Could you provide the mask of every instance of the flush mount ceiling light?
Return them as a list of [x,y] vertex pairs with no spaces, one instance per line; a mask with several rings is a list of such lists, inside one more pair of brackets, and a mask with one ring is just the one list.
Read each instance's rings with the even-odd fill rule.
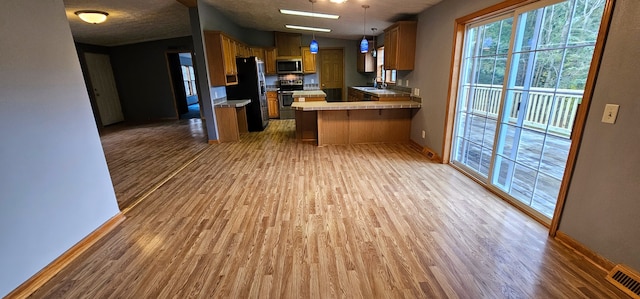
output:
[[97,24],[106,21],[108,14],[108,13],[100,11],[92,10],[83,10],[81,11],[76,11],[75,13],[79,18],[88,23]]
[[284,26],[289,29],[305,30],[309,31],[326,32],[326,33],[331,32],[331,29],[321,28],[312,27],[293,25],[288,24]]
[[322,18],[333,19],[337,19],[341,16],[337,15],[320,13],[319,13],[300,11],[290,10],[284,9],[280,9],[280,13],[284,14],[293,15]]
[[346,2],[348,0],[330,0],[330,2],[335,3],[340,3],[338,4]]

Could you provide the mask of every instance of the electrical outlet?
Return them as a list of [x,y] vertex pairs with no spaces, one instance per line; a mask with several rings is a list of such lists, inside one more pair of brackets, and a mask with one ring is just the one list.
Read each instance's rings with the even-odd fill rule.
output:
[[605,107],[603,115],[602,120],[603,123],[607,123],[614,124],[616,120],[619,108],[619,105],[613,104],[607,104]]
[[315,83],[315,79],[311,79],[311,82],[312,84]]
[[405,86],[408,87],[409,85],[409,80],[406,80],[405,82]]
[[422,138],[424,139],[426,136],[426,134],[425,130],[422,130]]
[[398,86],[402,86],[402,79],[397,79],[397,82],[396,82]]
[[414,94],[415,96],[419,96],[419,94],[420,90],[418,88],[414,88]]
[[214,92],[214,99],[217,99],[218,97],[218,93],[216,92]]

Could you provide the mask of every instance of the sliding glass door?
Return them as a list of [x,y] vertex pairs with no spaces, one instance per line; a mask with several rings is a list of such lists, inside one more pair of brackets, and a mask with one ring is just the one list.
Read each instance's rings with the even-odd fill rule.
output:
[[[601,0],[570,0],[566,1],[544,1],[527,6],[499,18],[467,26],[454,133],[452,163],[477,177],[488,185],[543,217],[550,219],[553,215],[571,141],[571,135],[578,106],[581,101],[592,57],[605,2]],[[507,32],[509,40],[505,42]]]
[[513,20],[512,16],[504,16],[469,27],[467,31],[466,40],[463,57],[464,61],[460,81],[460,88],[457,109],[453,161],[457,162],[466,169],[479,176],[481,180],[486,180],[489,174],[491,159],[493,155],[495,134],[506,67]]

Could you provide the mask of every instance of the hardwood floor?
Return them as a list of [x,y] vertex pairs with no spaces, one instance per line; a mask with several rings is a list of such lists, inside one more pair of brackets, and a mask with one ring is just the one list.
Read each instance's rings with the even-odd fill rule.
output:
[[119,206],[121,210],[128,208],[149,190],[152,189],[174,171],[191,159],[198,153],[208,147],[206,132],[201,119],[187,119],[187,120],[159,122],[141,125],[117,125],[107,128],[101,132],[101,141],[114,187]]
[[605,282],[603,272],[547,236],[547,229],[487,191],[448,165],[434,164],[409,145],[359,145],[319,147],[296,142],[293,120],[271,121],[266,131],[244,135],[240,142],[211,145],[198,158],[126,214],[127,220],[31,296],[35,298],[184,298],[189,297],[212,298],[334,298],[615,298],[626,296]]

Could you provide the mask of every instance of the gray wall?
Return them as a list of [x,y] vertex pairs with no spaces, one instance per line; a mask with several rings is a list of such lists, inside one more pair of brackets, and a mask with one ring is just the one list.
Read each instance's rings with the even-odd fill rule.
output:
[[4,0],[0,12],[0,87],[0,177],[0,285],[0,297],[10,292],[105,222],[118,213],[117,203],[92,112],[62,0]]
[[[640,3],[636,0],[617,0],[613,18],[586,125],[575,169],[559,229],[573,238],[615,263],[624,263],[640,271],[640,218],[638,214],[640,210],[640,156],[637,151],[640,146],[640,72],[640,64],[637,59],[640,55]],[[600,122],[606,103],[620,104],[620,109],[616,123],[612,125]]]
[[[640,238],[640,218],[636,215],[640,208],[640,157],[637,149],[640,144],[640,105],[638,101],[640,94],[638,87],[640,63],[634,58],[640,56],[640,42],[636,37],[640,36],[640,2],[633,0],[617,0],[611,31],[607,43],[577,161],[559,230],[567,234],[592,250],[615,263],[625,263],[640,271]],[[411,139],[441,154],[450,70],[451,49],[455,19],[499,2],[492,0],[471,1],[459,0],[446,0],[427,10],[419,15],[415,70],[408,73],[400,73],[398,77],[404,81],[408,79],[411,87],[418,87],[423,101],[423,106],[413,119]],[[615,103],[621,106],[618,120],[615,125],[604,124],[600,121],[606,103]],[[421,139],[421,130],[426,130],[426,139]]]
[[208,141],[217,140],[217,129],[216,122],[210,90],[207,68],[205,57],[204,46],[198,7],[193,7],[189,9],[191,31],[194,45],[194,64],[197,75],[198,96],[199,96],[201,105],[200,110],[205,119],[205,126],[207,130]]
[[[460,0],[445,0],[421,13],[418,17],[418,23],[415,70],[411,72],[398,72],[397,78],[405,82],[409,79],[409,87],[420,89],[420,96],[422,100],[422,107],[413,118],[412,125],[411,139],[422,145],[430,148],[435,151],[441,156],[449,79],[450,75],[450,66],[454,25],[455,19],[466,15],[500,2],[500,0],[480,0],[476,1]],[[426,138],[422,140],[421,131],[426,130]]]
[[193,51],[193,39],[189,36],[187,37],[177,38],[148,42],[127,45],[110,48],[112,64],[124,115],[126,121],[140,121],[177,118],[166,57],[166,51],[171,50],[178,50]]

